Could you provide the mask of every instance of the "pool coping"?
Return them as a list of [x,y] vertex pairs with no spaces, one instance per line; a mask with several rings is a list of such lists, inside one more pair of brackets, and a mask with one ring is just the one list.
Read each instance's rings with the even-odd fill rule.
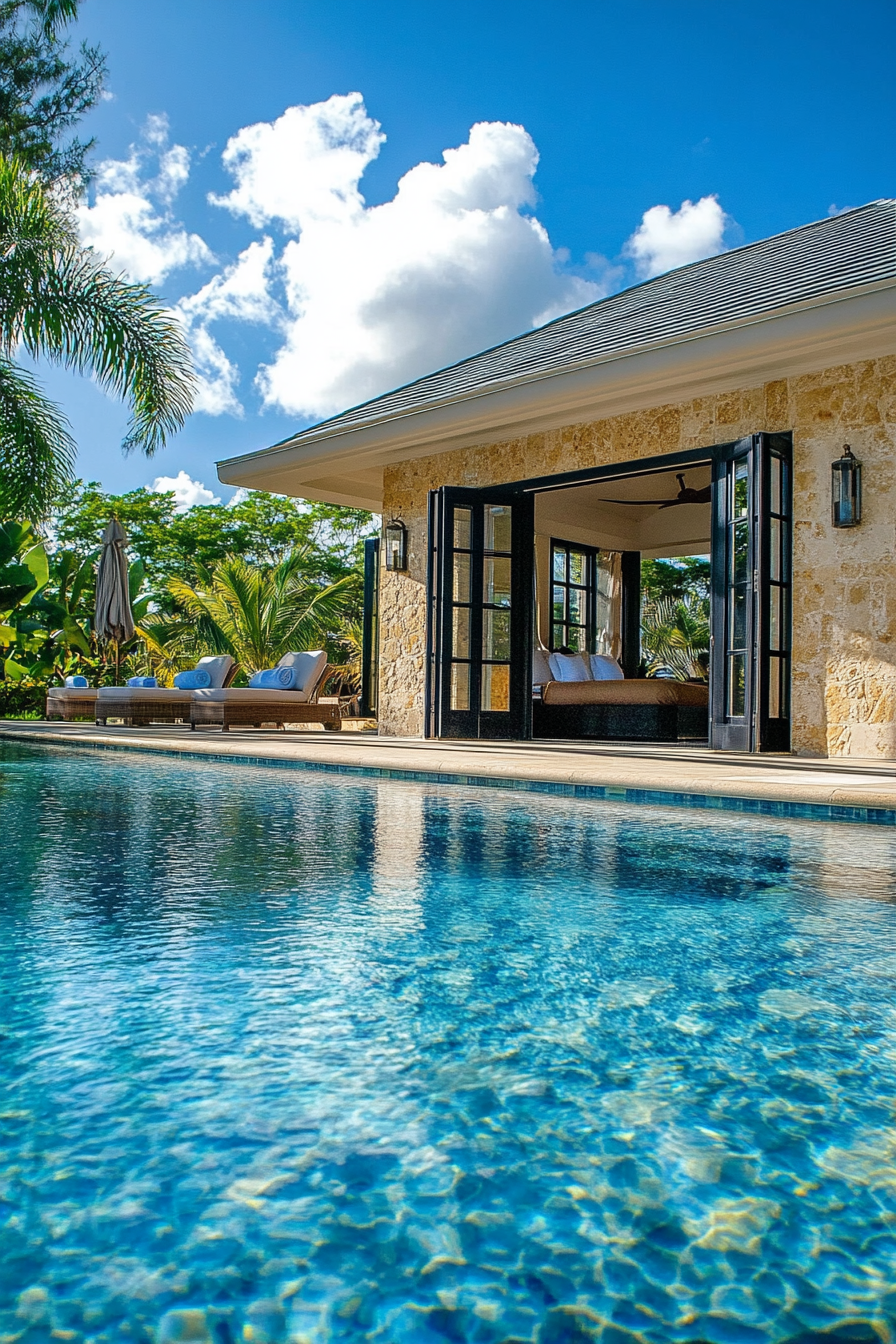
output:
[[[611,760],[571,749],[550,760],[525,757],[525,744],[493,744],[493,753],[482,752],[482,744],[434,744],[408,739],[373,739],[361,744],[321,734],[302,734],[266,740],[267,750],[260,754],[251,738],[234,734],[225,744],[194,738],[120,736],[131,730],[0,720],[0,738],[47,746],[119,751],[346,776],[493,789],[561,797],[721,811],[776,818],[896,826],[896,769],[881,777],[880,763],[867,762],[867,773],[852,769],[853,781],[811,779],[811,774],[839,773],[828,761],[804,763],[804,780],[784,779],[783,761],[750,776],[745,764],[728,768],[725,776],[677,787],[654,777],[674,767],[685,774],[687,759],[646,766],[636,757],[615,753]],[[444,762],[396,764],[387,758],[401,750],[416,757],[431,755],[477,756],[476,768],[444,769]],[[633,772],[645,777],[640,783],[622,777]],[[363,754],[376,755],[376,760],[344,759]]]

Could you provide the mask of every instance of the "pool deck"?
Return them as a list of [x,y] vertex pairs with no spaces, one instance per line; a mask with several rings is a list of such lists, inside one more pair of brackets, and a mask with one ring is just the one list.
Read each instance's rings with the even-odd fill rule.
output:
[[148,728],[2,719],[0,737],[34,743],[151,752],[265,765],[453,784],[474,785],[575,796],[870,823],[896,826],[896,761],[803,758],[791,756],[714,753],[704,747],[570,742],[509,743],[382,738],[371,732],[273,731],[246,729],[223,733],[160,725]]

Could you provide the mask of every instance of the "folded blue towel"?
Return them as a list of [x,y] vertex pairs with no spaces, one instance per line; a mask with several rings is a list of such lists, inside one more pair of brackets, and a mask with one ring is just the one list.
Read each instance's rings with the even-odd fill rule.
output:
[[65,677],[65,687],[72,689],[79,688],[77,689],[88,688],[89,684],[87,678],[81,675],[74,675]]
[[211,684],[211,678],[209,672],[203,669],[193,669],[176,674],[174,678],[174,686],[179,689],[190,690],[208,688]]
[[157,679],[154,677],[133,677],[128,679],[127,684],[129,687],[142,688],[153,688],[157,687]]
[[284,690],[293,689],[295,684],[295,669],[291,667],[277,667],[260,671],[253,675],[249,682],[250,688]]

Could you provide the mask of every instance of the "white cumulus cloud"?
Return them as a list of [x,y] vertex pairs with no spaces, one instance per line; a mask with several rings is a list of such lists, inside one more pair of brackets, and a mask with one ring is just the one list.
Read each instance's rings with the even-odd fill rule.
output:
[[221,500],[201,482],[193,480],[186,471],[180,470],[177,476],[158,476],[146,489],[154,493],[173,493],[175,497],[175,512],[182,513],[197,505],[220,504]]
[[239,371],[210,331],[210,323],[226,320],[275,325],[279,318],[279,309],[270,292],[270,271],[273,252],[272,240],[266,237],[249,245],[230,266],[214,277],[196,293],[181,300],[175,310],[183,323],[192,349],[198,384],[194,409],[212,415],[228,414],[242,415],[243,409],[237,394]]
[[95,248],[117,270],[124,271],[131,280],[159,285],[174,269],[213,262],[214,258],[201,236],[187,231],[172,215],[171,206],[190,174],[189,152],[181,145],[168,145],[168,119],[158,116],[149,117],[139,142],[132,146],[127,160],[105,160],[97,169],[94,205],[82,204],[77,209],[79,232],[83,242]]
[[686,199],[674,213],[667,205],[655,205],[646,211],[639,226],[626,243],[625,254],[633,259],[639,276],[644,279],[653,277],[672,269],[716,254],[723,250],[723,237],[729,220],[714,194],[702,198],[695,203]]
[[300,415],[326,415],[506,339],[549,318],[600,297],[599,285],[563,273],[544,226],[527,210],[535,203],[533,177],[539,157],[524,127],[502,123],[475,124],[465,145],[443,151],[442,164],[420,163],[402,178],[392,201],[369,208],[359,190],[362,173],[378,153],[384,137],[357,93],[309,106],[291,108],[275,121],[245,128],[229,141],[223,157],[237,184],[229,195],[212,200],[259,226],[275,223],[298,236],[287,243],[279,262],[286,297],[285,342],[257,379],[266,404]]

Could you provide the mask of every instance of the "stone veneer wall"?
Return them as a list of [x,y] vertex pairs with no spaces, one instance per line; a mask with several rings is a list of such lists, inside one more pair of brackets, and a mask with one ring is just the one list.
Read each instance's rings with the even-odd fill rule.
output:
[[[793,431],[794,448],[793,747],[799,754],[896,758],[896,355],[736,391],[649,409],[484,446],[448,452],[398,464],[385,470],[384,516],[401,516],[409,527],[409,571],[381,574],[380,731],[389,735],[420,735],[423,730],[427,491],[443,484],[478,487],[714,445],[760,431]],[[830,464],[848,441],[864,464],[863,522],[857,529],[834,530],[830,521]]]

